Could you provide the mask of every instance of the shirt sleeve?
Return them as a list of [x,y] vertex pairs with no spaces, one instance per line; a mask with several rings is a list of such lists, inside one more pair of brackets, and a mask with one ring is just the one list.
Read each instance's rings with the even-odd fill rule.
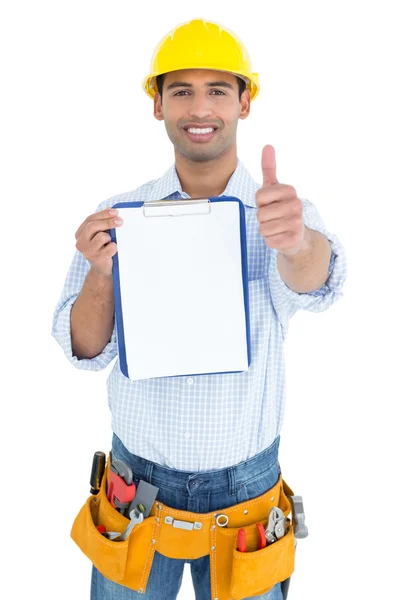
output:
[[[78,249],[74,256],[68,272],[66,278],[61,296],[54,312],[51,333],[63,350],[66,357],[75,367],[80,369],[97,371],[105,368],[117,355],[117,343],[116,322],[114,322],[114,326],[111,338],[101,353],[95,357],[88,359],[79,359],[73,355],[72,350],[70,320],[71,309],[82,288],[87,275],[90,269],[90,263]],[[102,210],[108,205],[113,204],[108,200],[99,205],[95,212]]]
[[331,254],[328,277],[325,283],[318,289],[310,292],[302,293],[296,292],[286,285],[280,275],[277,265],[278,250],[266,248],[270,255],[268,271],[270,293],[274,308],[285,331],[288,327],[289,320],[297,311],[302,309],[317,312],[326,310],[343,295],[342,289],[347,276],[347,260],[343,246],[335,234],[331,234],[326,228],[315,206],[308,200],[302,198],[304,223],[308,228],[321,232],[329,240],[331,247]]

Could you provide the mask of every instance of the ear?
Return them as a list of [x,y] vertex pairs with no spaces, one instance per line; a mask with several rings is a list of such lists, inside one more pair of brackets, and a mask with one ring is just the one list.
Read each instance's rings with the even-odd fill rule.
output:
[[154,99],[154,117],[158,120],[163,120],[163,113],[161,99],[159,92],[156,92]]
[[246,119],[250,112],[250,106],[251,102],[250,98],[250,94],[249,90],[246,89],[242,94],[240,101],[240,113],[239,118],[242,119]]

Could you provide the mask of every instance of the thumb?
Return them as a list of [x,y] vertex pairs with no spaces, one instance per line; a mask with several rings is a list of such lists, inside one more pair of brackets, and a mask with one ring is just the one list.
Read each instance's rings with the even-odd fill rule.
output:
[[278,183],[276,176],[276,164],[275,151],[272,145],[267,145],[263,147],[262,155],[262,159],[261,163],[263,176],[263,187],[274,184]]

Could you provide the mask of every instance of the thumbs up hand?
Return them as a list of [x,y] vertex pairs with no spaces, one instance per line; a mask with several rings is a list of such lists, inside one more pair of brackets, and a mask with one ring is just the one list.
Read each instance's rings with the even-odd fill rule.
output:
[[303,202],[297,197],[297,193],[293,186],[278,183],[276,176],[276,170],[275,149],[270,145],[263,147],[262,158],[263,186],[256,192],[257,216],[260,224],[259,231],[264,236],[267,247],[278,249],[280,253],[287,255],[294,255],[299,251],[303,244],[306,232],[303,216]]

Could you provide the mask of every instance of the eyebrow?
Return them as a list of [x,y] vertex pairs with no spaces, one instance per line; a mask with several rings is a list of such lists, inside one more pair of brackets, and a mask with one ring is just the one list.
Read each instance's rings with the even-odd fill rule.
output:
[[[222,87],[229,88],[233,90],[234,90],[234,86],[231,84],[225,81],[216,81],[214,82],[208,82],[205,84],[209,87]],[[193,86],[192,84],[185,82],[176,81],[167,86],[167,90],[169,90],[178,87],[183,87],[192,88]]]

